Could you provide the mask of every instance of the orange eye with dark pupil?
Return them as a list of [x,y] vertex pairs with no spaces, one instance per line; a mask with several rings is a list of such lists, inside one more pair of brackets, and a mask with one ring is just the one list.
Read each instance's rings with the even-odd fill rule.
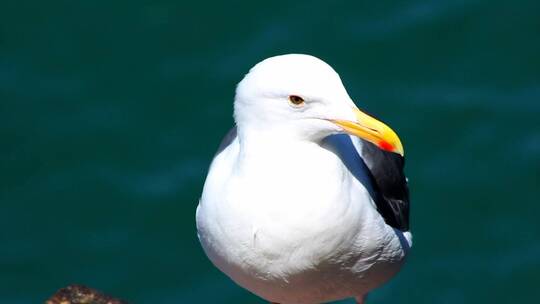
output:
[[304,103],[304,99],[302,97],[295,95],[290,95],[289,98],[289,100],[292,104],[296,105],[300,105]]

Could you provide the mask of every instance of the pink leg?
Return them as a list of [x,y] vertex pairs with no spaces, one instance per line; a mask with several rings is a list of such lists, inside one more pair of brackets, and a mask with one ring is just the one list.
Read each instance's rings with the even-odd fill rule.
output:
[[367,298],[367,294],[363,294],[365,295],[355,297],[356,303],[359,304],[365,304],[366,298]]

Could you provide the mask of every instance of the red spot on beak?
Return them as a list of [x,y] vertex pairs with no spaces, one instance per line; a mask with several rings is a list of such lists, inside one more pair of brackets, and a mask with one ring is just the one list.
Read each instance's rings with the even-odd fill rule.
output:
[[383,140],[378,143],[379,148],[381,148],[383,150],[392,152],[394,149],[394,148],[391,144],[386,141]]

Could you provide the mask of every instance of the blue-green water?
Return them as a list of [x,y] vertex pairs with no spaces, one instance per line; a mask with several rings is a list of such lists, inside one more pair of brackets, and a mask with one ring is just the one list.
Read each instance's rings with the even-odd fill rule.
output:
[[85,284],[137,303],[265,303],[234,284],[212,266],[197,243],[194,214],[208,165],[223,134],[231,126],[233,89],[251,65],[268,56],[292,52],[311,53],[329,62],[341,75],[356,103],[389,123],[404,141],[413,202],[412,219],[415,245],[407,265],[396,278],[370,296],[371,303],[534,303],[540,278],[540,2],[536,1],[442,1],[384,1],[364,3],[353,1],[243,2],[115,1],[1,1],[0,12],[0,303],[40,303],[59,288],[74,282]]

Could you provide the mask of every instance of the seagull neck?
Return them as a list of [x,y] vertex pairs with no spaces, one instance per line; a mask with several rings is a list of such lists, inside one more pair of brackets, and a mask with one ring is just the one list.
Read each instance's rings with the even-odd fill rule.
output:
[[284,151],[288,153],[295,147],[302,146],[307,146],[320,145],[322,140],[314,140],[310,138],[294,132],[290,132],[290,129],[279,128],[265,129],[256,129],[250,128],[250,131],[239,127],[238,132],[238,138],[240,146],[240,153],[243,154],[279,153],[280,151]]

